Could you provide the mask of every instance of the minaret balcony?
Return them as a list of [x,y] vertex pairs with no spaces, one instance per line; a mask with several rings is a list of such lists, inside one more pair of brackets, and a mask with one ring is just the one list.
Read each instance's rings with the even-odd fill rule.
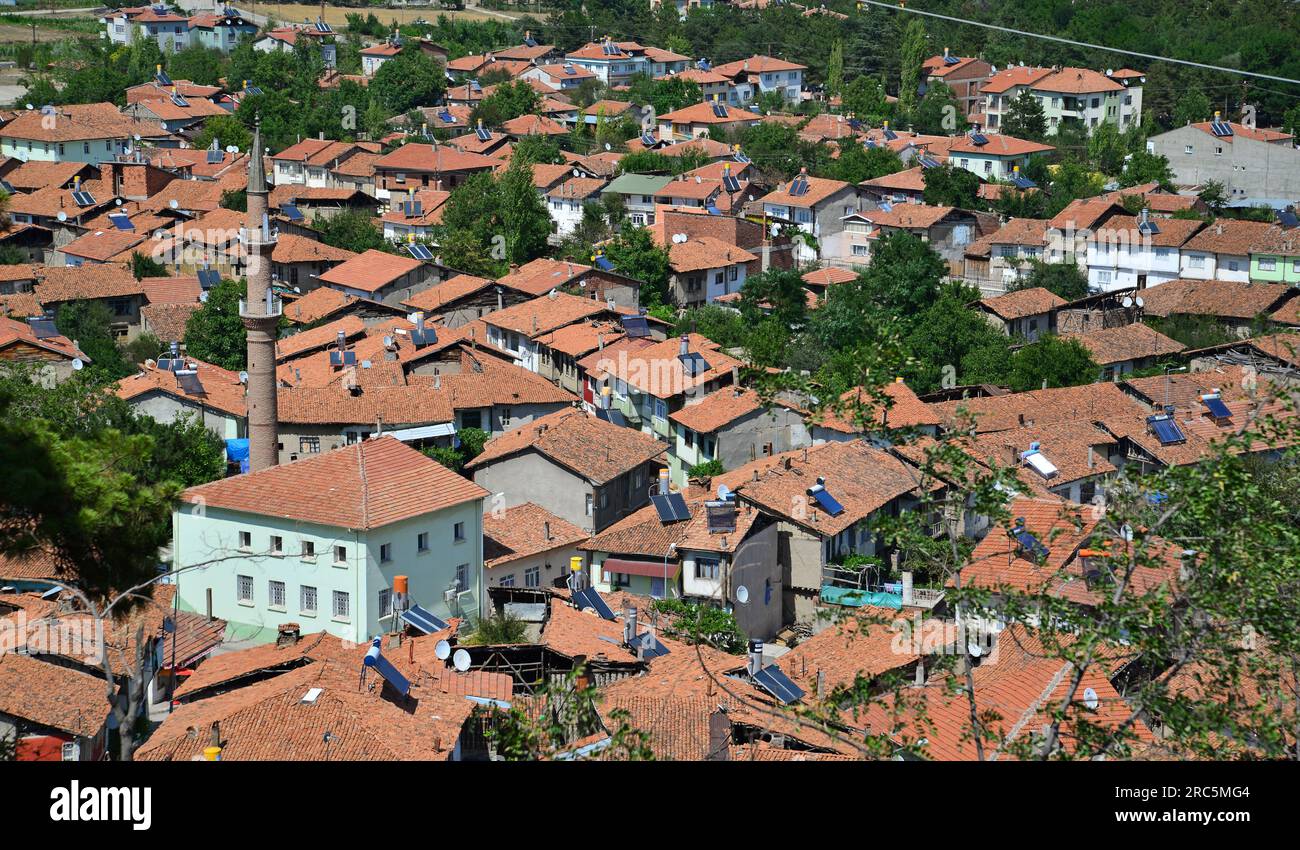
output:
[[278,230],[267,228],[258,228],[252,229],[242,226],[239,230],[239,240],[241,244],[249,248],[256,246],[274,246],[278,241]]
[[282,299],[268,290],[266,303],[257,305],[263,309],[255,313],[250,310],[250,306],[244,298],[239,300],[239,312],[241,319],[278,318],[282,315],[283,309]]

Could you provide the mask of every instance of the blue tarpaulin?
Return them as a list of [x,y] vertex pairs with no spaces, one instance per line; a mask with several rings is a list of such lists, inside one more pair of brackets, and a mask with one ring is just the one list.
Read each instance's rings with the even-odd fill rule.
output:
[[249,438],[241,438],[239,439],[228,439],[225,441],[227,458],[229,462],[239,461],[241,474],[249,471]]
[[821,598],[824,602],[852,607],[871,606],[896,609],[902,609],[902,599],[901,594],[868,591],[856,588],[847,588],[830,585],[824,585],[821,589]]

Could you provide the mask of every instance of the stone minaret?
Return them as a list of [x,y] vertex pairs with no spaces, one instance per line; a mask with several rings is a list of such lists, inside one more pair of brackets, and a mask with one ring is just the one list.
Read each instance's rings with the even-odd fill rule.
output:
[[268,192],[264,170],[264,153],[258,122],[251,151],[247,192],[247,216],[242,239],[247,255],[247,300],[241,306],[241,317],[247,332],[247,402],[250,444],[250,469],[256,471],[276,465],[278,458],[278,422],[275,365],[275,348],[282,308],[271,287],[271,254],[276,241],[268,221]]

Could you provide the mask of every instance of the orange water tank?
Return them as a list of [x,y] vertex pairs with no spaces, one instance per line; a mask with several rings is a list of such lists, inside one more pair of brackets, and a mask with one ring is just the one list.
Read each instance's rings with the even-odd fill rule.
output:
[[398,593],[406,594],[408,590],[408,577],[404,575],[399,575],[394,577],[393,584],[393,590]]

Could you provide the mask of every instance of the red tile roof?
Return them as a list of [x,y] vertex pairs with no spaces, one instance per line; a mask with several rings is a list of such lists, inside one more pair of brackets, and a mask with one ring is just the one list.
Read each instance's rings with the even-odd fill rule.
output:
[[195,368],[204,391],[200,393],[191,393],[184,391],[174,373],[147,365],[141,372],[118,381],[115,392],[119,397],[129,401],[157,392],[191,404],[196,404],[215,409],[236,417],[243,417],[247,415],[244,386],[238,374],[218,366],[186,357],[186,368]]
[[249,513],[286,518],[347,529],[370,530],[486,497],[488,492],[392,437],[384,436],[294,462],[191,488],[182,493],[182,501]]
[[[490,569],[557,549],[571,547],[589,538],[586,532],[534,503],[528,502],[499,512],[488,511],[483,517],[483,547],[484,567]],[[566,564],[556,564],[557,568],[568,568]],[[550,537],[545,537],[548,525]]]
[[1011,320],[1048,313],[1067,303],[1064,299],[1042,287],[1033,287],[1010,292],[990,298],[985,298],[978,302],[981,306],[1001,319]]
[[465,466],[467,472],[486,466],[497,460],[527,451],[534,451],[596,484],[603,484],[644,463],[656,459],[666,451],[666,446],[652,437],[635,430],[603,421],[578,410],[564,410],[536,419],[529,424],[494,438],[486,444],[482,453]]
[[1064,340],[1076,340],[1087,348],[1095,362],[1102,366],[1106,366],[1133,360],[1170,355],[1184,350],[1185,346],[1142,323],[1136,323],[1117,327],[1107,328],[1080,333],[1062,334]]
[[423,266],[422,261],[372,249],[360,253],[334,267],[319,276],[320,281],[373,293]]

